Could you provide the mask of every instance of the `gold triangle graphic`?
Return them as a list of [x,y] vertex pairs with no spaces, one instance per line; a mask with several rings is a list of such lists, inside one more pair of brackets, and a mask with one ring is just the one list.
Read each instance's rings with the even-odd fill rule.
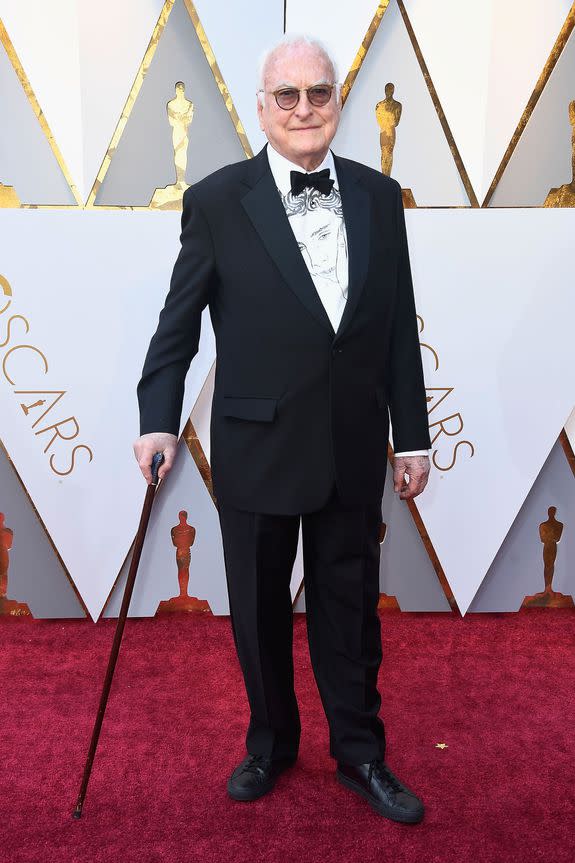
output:
[[342,89],[342,103],[345,104],[357,76],[383,17],[389,5],[390,0],[381,0],[372,19],[343,84]]
[[559,436],[559,439],[568,463],[570,466],[575,478],[575,455],[565,428],[563,428]]
[[[457,601],[446,576],[432,542],[426,529],[422,518],[414,499],[407,499],[406,502],[430,560],[433,566],[446,598],[452,610],[461,614]],[[391,444],[388,443],[388,459],[391,467],[393,470],[393,464],[394,456]]]
[[[403,0],[396,0],[401,15],[435,109],[461,179],[472,208],[479,208],[479,202],[473,188],[468,174],[450,128],[412,26],[404,4]],[[391,0],[381,0],[344,82],[342,89],[342,101],[344,105],[351,91],[355,81],[389,4]]]
[[83,206],[81,198],[53,135],[27,76],[3,23],[0,18],[0,40],[5,50],[9,60],[19,80],[28,101],[37,119],[72,193],[77,205],[45,205],[19,204],[23,208],[46,209],[56,208],[61,209],[75,209]]
[[539,99],[559,59],[575,25],[575,3],[573,3],[553,47],[524,110],[481,206],[487,207],[503,175]]
[[251,158],[254,155],[246,133],[235,108],[231,95],[225,82],[206,34],[200,20],[192,0],[183,0],[193,23],[200,42],[217,84],[227,109],[229,113],[247,158]]
[[[176,0],[165,0],[147,48],[127,98],[111,140],[85,205],[89,209],[102,206],[103,209],[152,209],[149,207],[117,205],[113,206],[96,205],[95,201],[99,189],[106,175],[122,136],[150,65],[153,59],[162,34]],[[249,158],[253,156],[253,152],[242,124],[236,110],[230,93],[219,68],[213,51],[192,0],[183,0],[184,4],[192,22],[203,51],[246,156]]]

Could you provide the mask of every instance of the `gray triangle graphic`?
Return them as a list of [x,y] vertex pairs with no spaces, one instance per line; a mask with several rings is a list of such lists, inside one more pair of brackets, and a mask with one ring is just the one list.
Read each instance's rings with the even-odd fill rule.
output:
[[2,45],[0,43],[0,91],[2,95],[2,132],[0,136],[0,183],[14,188],[21,204],[52,205],[77,205],[72,192],[18,78]]
[[[380,567],[380,592],[396,597],[402,611],[452,611],[406,503],[393,492],[393,472],[390,465],[388,465],[384,495],[382,501],[382,519],[387,527],[385,539],[381,546]],[[295,603],[294,612],[305,612],[305,587]],[[296,584],[301,584],[301,574]]]
[[[177,596],[179,592],[176,552],[170,531],[178,524],[179,511],[187,512],[187,523],[197,530],[190,552],[188,595],[208,602],[213,614],[228,614],[229,610],[221,536],[217,510],[193,459],[183,439],[179,445],[173,468],[166,481],[165,487],[159,486],[148,527],[129,610],[129,616],[155,616],[159,603]],[[124,565],[103,613],[104,617],[118,617],[131,559],[131,552]],[[142,480],[142,492],[146,486]]]
[[561,538],[558,543],[552,583],[553,590],[569,595],[575,596],[575,527],[573,517],[575,510],[575,480],[559,440],[552,449],[469,608],[469,612],[518,611],[525,597],[543,591],[544,583],[543,545],[539,533],[539,525],[548,519],[549,506],[556,506],[556,519],[564,524]]
[[402,611],[452,611],[407,505],[393,490],[393,470],[388,463],[382,506],[382,519],[387,527],[385,538],[381,546],[380,573],[380,592],[396,597]]
[[395,130],[391,175],[406,189],[411,189],[417,206],[470,206],[469,200],[428,89],[416,54],[396,2],[391,0],[383,16],[344,106],[338,131],[334,140],[334,151],[381,171],[380,129],[376,117],[376,105],[386,99],[385,87],[388,82],[394,85],[393,99],[401,104],[401,115]]
[[50,543],[46,534],[19,480],[2,447],[0,447],[0,513],[4,513],[4,526],[13,531],[12,546],[9,551],[8,586],[6,597],[27,605],[34,618],[85,618],[86,615],[62,566]]
[[189,185],[222,166],[246,157],[189,15],[182,0],[177,0],[166,24],[124,130],[95,200],[95,205],[148,206],[155,189],[175,183],[174,155],[171,130],[166,111],[166,103],[175,97],[175,82],[182,81],[185,86],[185,96],[194,106],[193,118],[188,128],[188,139],[186,181]]
[[569,121],[568,104],[575,99],[575,29],[568,40],[515,148],[489,203],[489,207],[526,206],[543,206],[550,190],[571,182],[572,176],[572,127]]

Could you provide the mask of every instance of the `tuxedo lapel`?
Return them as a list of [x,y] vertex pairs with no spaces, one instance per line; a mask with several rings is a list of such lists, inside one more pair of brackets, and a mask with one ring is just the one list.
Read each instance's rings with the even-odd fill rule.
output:
[[334,329],[318,294],[290,225],[273,177],[264,147],[255,157],[246,163],[246,183],[251,189],[242,197],[242,204],[264,245],[289,287],[312,315],[334,336]]
[[340,191],[348,245],[348,296],[344,310],[336,335],[337,341],[349,324],[356,309],[364,286],[368,268],[369,253],[370,207],[370,196],[348,162],[339,158],[334,153],[334,158]]

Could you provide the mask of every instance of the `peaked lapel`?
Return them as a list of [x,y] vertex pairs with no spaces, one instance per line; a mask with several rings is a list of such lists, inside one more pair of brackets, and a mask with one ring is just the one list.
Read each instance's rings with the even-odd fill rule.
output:
[[370,224],[370,195],[353,169],[352,163],[333,154],[336,168],[346,229],[348,249],[348,296],[342,317],[335,338],[337,342],[348,326],[356,309],[365,284],[368,267],[370,248],[369,236]]
[[274,262],[288,285],[307,309],[316,319],[333,336],[334,330],[328,315],[318,294],[294,235],[277,189],[268,161],[265,146],[257,155],[246,163],[246,176],[244,182],[252,188],[242,198],[242,205]]

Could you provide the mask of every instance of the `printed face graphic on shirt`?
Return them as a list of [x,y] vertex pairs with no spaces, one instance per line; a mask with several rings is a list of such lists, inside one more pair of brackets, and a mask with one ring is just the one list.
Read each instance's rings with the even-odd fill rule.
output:
[[301,221],[295,229],[298,239],[298,243],[309,270],[315,281],[341,285],[345,283],[347,260],[346,240],[343,221],[340,192],[334,189],[328,196],[321,195],[318,190],[306,188],[302,194],[295,196],[291,193],[283,197],[283,203],[290,221]]

